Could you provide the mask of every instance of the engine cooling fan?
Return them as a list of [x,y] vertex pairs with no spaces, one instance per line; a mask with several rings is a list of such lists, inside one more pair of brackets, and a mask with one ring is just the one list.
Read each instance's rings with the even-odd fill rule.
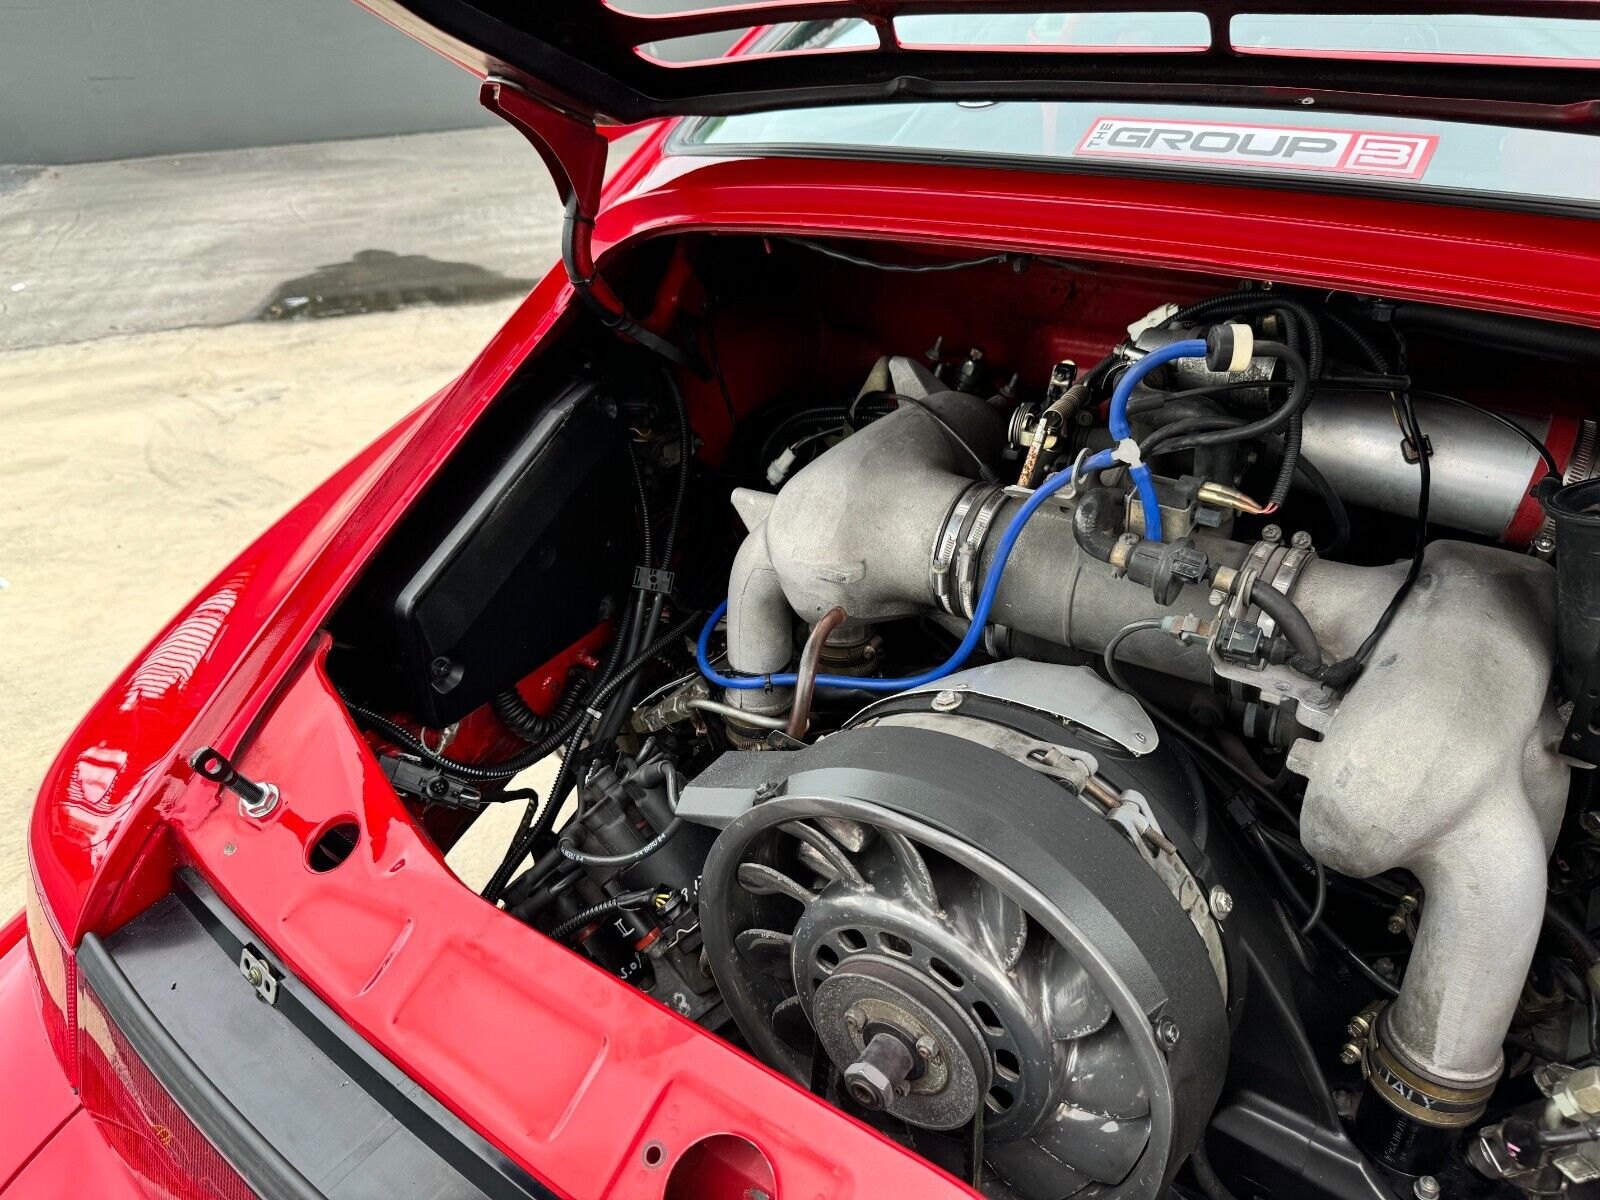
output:
[[719,834],[702,879],[702,920],[713,972],[740,1030],[758,1055],[931,1155],[942,1136],[949,1166],[974,1172],[991,1195],[1047,1200],[1082,1193],[1154,1197],[1189,1147],[1217,1091],[1227,1043],[1223,988],[1204,940],[1170,889],[1121,830],[1049,778],[986,746],[925,728],[848,730],[789,758],[794,770]]

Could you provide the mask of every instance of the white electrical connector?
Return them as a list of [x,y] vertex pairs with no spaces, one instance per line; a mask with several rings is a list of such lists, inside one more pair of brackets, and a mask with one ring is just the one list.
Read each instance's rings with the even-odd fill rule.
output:
[[1167,303],[1152,310],[1140,319],[1127,326],[1128,338],[1136,344],[1142,333],[1163,323],[1179,311],[1179,305],[1175,303]]
[[797,458],[795,450],[791,447],[783,451],[767,468],[766,477],[769,485],[775,488],[781,485],[786,479]]

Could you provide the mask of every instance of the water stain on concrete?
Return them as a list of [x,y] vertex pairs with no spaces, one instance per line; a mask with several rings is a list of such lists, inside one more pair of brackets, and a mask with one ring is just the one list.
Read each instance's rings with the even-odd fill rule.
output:
[[19,191],[30,182],[44,174],[47,168],[43,166],[25,165],[0,165],[0,196]]
[[251,319],[264,321],[305,320],[394,311],[415,305],[455,305],[485,302],[526,294],[533,287],[533,280],[507,276],[474,264],[439,261],[420,254],[404,255],[382,250],[361,250],[347,262],[328,265],[279,285]]

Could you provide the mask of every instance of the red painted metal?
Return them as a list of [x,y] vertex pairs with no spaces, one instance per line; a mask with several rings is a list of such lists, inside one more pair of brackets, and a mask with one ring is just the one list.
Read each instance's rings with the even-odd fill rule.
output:
[[[390,790],[320,672],[317,630],[375,549],[503,384],[562,323],[572,289],[552,271],[460,378],[378,440],[242,553],[138,656],[85,718],[47,774],[30,826],[29,849],[40,893],[66,944],[117,927],[163,889],[174,861],[192,860],[273,948],[365,1037],[529,1169],[571,1196],[661,1196],[664,1175],[642,1157],[652,1141],[679,1155],[707,1133],[734,1133],[761,1148],[785,1196],[967,1195],[958,1184],[472,895],[455,880]],[[1337,287],[1600,325],[1600,241],[1591,222],[1288,191],[966,168],[792,159],[744,160],[660,156],[664,126],[614,178],[595,235],[601,260],[646,237],[704,229],[901,239],[975,249],[997,245],[1110,262]],[[257,827],[181,766],[184,751],[210,743],[283,788],[284,808]],[[364,829],[360,847],[337,871],[317,876],[305,866],[306,839],[330,817],[349,813]],[[22,1016],[0,1006],[0,1031],[10,1038]],[[88,1123],[68,1118],[75,1139]]]
[[[102,1136],[99,1128],[86,1111],[78,1110],[49,1141],[40,1146],[36,1155],[3,1191],[5,1200],[62,1200],[66,1198],[92,1198],[96,1200],[148,1200],[156,1194],[143,1189]],[[162,1200],[212,1200],[217,1194],[194,1189],[168,1191]]]

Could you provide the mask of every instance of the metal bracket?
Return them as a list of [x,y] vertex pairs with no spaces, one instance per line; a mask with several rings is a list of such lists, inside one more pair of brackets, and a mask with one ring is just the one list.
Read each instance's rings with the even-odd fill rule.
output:
[[241,974],[252,987],[258,998],[270,1006],[275,1006],[278,993],[278,979],[271,966],[248,946],[241,949],[238,967]]

